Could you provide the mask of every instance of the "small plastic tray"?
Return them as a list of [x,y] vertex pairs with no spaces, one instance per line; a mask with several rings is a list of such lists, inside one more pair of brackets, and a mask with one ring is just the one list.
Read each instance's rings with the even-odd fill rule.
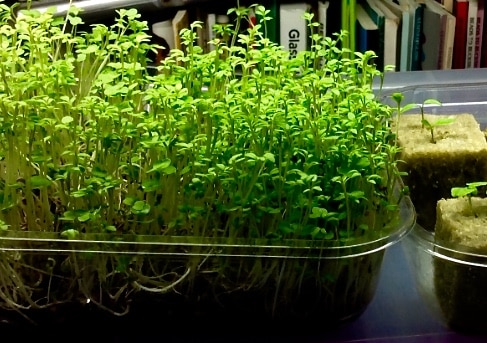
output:
[[442,106],[432,105],[425,105],[425,112],[433,114],[447,114],[470,113],[476,116],[482,130],[487,129],[487,69],[481,68],[479,69],[449,70],[421,71],[414,72],[389,72],[385,74],[384,83],[381,93],[379,92],[380,80],[376,80],[374,87],[378,95],[382,98],[384,102],[395,106],[395,102],[391,99],[391,95],[396,92],[400,92],[405,96],[402,105],[410,103],[422,104],[424,100],[432,98],[441,102]]

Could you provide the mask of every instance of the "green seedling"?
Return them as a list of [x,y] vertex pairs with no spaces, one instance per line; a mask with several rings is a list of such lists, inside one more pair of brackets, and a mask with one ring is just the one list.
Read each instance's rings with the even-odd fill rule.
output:
[[467,197],[470,209],[474,214],[477,218],[477,215],[474,210],[472,203],[472,197],[478,195],[479,189],[481,187],[487,186],[487,182],[473,182],[471,183],[467,183],[465,187],[454,187],[451,189],[451,193],[452,197],[456,198]]
[[437,105],[441,105],[441,102],[435,99],[427,99],[422,102],[422,104],[417,104],[411,103],[404,106],[401,106],[404,96],[402,93],[397,92],[392,94],[392,98],[396,103],[396,112],[397,116],[396,129],[396,138],[397,140],[399,124],[400,116],[404,113],[415,108],[419,108],[421,115],[421,122],[422,128],[426,128],[430,130],[431,136],[431,142],[436,143],[435,135],[434,134],[434,130],[436,127],[450,124],[454,122],[456,118],[442,118],[437,120],[433,122],[428,121],[425,117],[424,109],[426,104]]
[[420,108],[421,115],[421,119],[422,127],[423,129],[425,126],[424,120],[425,122],[424,111],[425,105],[429,104],[434,105],[442,105],[442,103],[436,99],[429,98],[431,99],[425,99],[420,105],[416,105]]
[[449,118],[442,118],[432,122],[425,119],[425,112],[424,114],[425,105],[429,104],[434,105],[441,105],[442,103],[435,99],[425,99],[420,105],[416,105],[420,108],[421,116],[421,124],[423,129],[425,128],[429,130],[431,135],[431,142],[436,143],[434,132],[435,128],[439,126],[448,125],[452,123],[457,119],[453,117]]
[[405,106],[401,106],[404,99],[404,95],[399,92],[395,92],[397,93],[393,93],[391,97],[395,101],[396,105],[396,146],[397,144],[400,118],[402,114],[416,107],[418,105],[414,104],[406,104]]
[[436,143],[435,133],[434,132],[437,127],[451,124],[451,123],[455,122],[456,118],[452,117],[448,118],[441,118],[433,122],[431,122],[425,119],[422,119],[422,123],[423,127],[429,130],[431,135],[431,143]]

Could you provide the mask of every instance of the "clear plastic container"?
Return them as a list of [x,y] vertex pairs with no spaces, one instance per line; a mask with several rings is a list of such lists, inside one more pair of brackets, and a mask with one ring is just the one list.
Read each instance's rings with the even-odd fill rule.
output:
[[435,237],[434,233],[416,225],[403,243],[418,292],[432,314],[447,327],[466,334],[487,334],[487,293],[485,289],[487,282],[487,255],[475,252],[470,248],[456,244],[438,241]]
[[[411,232],[402,243],[419,293],[433,315],[441,321],[446,327],[469,334],[487,332],[487,293],[484,288],[487,283],[487,255],[478,253],[461,245],[438,241],[435,237],[435,233],[416,224]],[[442,106],[426,105],[424,112],[434,114],[449,114],[472,113],[484,131],[487,127],[487,69],[467,69],[461,70],[425,71],[385,74],[385,84],[380,94],[384,101],[392,105],[391,93],[400,92],[404,95],[403,105],[409,103],[422,104],[424,100],[432,98],[440,101]],[[412,111],[418,113],[419,109]]]
[[189,237],[97,235],[85,236],[81,235],[76,239],[65,239],[54,233],[4,231],[0,236],[0,322],[16,325],[26,317],[45,328],[78,326],[81,320],[85,325],[129,325],[134,327],[162,322],[170,329],[190,321],[193,329],[240,330],[244,327],[269,332],[275,323],[282,330],[303,334],[302,325],[306,325],[306,333],[316,329],[320,332],[355,318],[364,311],[374,296],[385,249],[401,240],[412,228],[415,222],[415,212],[409,197],[403,197],[400,209],[400,219],[393,230],[379,234],[369,241],[351,239],[345,242],[309,241],[304,242],[261,240],[246,241],[236,240],[229,241]]
[[[421,71],[390,73],[385,73],[384,83],[382,90],[379,94],[387,104],[394,105],[390,97],[394,92],[401,92],[404,96],[403,104],[413,103],[418,104],[422,104],[424,100],[432,98],[441,102],[442,106],[434,105],[425,105],[425,112],[433,114],[447,114],[472,113],[480,123],[481,129],[487,128],[487,69],[479,69],[449,70]],[[378,90],[381,83],[377,80],[375,87]]]

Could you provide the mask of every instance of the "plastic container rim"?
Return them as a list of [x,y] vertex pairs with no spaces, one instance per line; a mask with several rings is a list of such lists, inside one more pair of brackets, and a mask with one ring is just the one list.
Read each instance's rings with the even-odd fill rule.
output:
[[[416,221],[416,215],[410,198],[406,196],[401,200],[399,213],[400,221],[396,228],[387,234],[368,241],[361,239],[353,239],[349,242],[339,244],[335,241],[291,240],[249,239],[212,238],[208,237],[131,235],[103,234],[82,234],[76,239],[61,238],[60,233],[24,231],[8,231],[0,232],[0,252],[7,251],[56,252],[62,253],[71,252],[81,252],[105,254],[128,254],[132,255],[143,254],[152,255],[211,256],[269,257],[274,258],[309,259],[340,259],[357,257],[381,251],[398,242],[412,230]],[[177,253],[176,248],[187,248],[187,251]]]
[[473,248],[463,245],[457,243],[449,242],[442,240],[436,239],[434,231],[427,230],[418,224],[416,223],[408,236],[412,243],[434,257],[469,266],[487,268],[487,254],[482,253],[477,251]]

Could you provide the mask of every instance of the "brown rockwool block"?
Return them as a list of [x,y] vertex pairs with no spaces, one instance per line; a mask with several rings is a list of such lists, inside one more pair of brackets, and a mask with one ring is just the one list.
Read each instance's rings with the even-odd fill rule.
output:
[[404,162],[399,165],[399,169],[408,173],[404,178],[404,182],[410,189],[410,195],[417,212],[417,222],[428,230],[434,230],[436,218],[436,205],[438,200],[451,197],[451,187],[464,187],[467,182],[483,181],[487,179],[487,142],[478,122],[472,114],[442,115],[425,114],[425,119],[432,123],[441,118],[452,117],[456,118],[454,122],[446,125],[438,126],[434,129],[436,143],[431,142],[431,135],[429,129],[421,127],[421,114],[405,114],[400,117],[398,133],[398,143],[402,150],[400,154],[401,158]]
[[457,244],[474,249],[478,253],[487,253],[487,198],[471,197],[471,206],[467,197],[460,198],[442,199],[437,202],[437,220],[435,228],[435,237],[439,240]]
[[[443,246],[447,245],[449,249],[438,249],[438,257],[433,257],[434,273],[434,285],[435,295],[444,318],[448,326],[455,330],[473,333],[477,330],[485,329],[485,325],[487,318],[485,310],[487,306],[487,294],[484,289],[487,282],[487,268],[481,267],[486,258],[476,257],[487,253],[487,198],[472,197],[472,207],[467,198],[443,199],[437,202],[437,219],[435,231],[435,240]],[[470,263],[461,263],[457,261],[467,261]],[[479,265],[469,264],[473,262]]]

